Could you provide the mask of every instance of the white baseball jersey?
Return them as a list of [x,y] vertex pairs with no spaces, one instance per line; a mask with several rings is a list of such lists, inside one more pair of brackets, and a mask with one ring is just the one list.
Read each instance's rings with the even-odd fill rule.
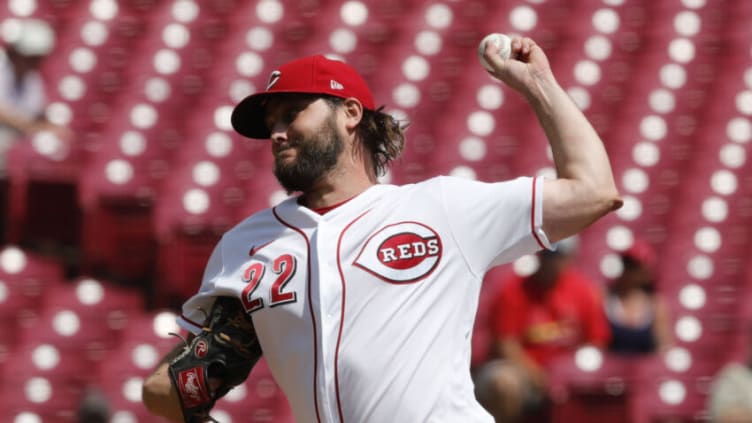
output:
[[298,204],[294,197],[250,217],[226,233],[210,258],[199,293],[185,303],[179,322],[186,329],[197,332],[204,315],[198,308],[210,309],[214,296],[238,296],[251,314],[269,369],[287,397],[298,422],[382,423],[387,422],[493,422],[492,418],[476,401],[470,372],[471,338],[482,280],[489,267],[550,246],[541,228],[542,179],[524,178],[492,184],[442,176],[421,183],[402,186],[376,185],[322,216]]

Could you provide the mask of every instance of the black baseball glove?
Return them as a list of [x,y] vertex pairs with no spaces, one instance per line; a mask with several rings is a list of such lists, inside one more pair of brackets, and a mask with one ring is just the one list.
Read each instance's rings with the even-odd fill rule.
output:
[[179,396],[185,423],[195,423],[209,421],[215,421],[209,414],[216,401],[223,396],[231,389],[244,381],[262,354],[251,318],[245,311],[238,299],[233,297],[218,297],[206,319],[203,329],[169,365],[169,377]]

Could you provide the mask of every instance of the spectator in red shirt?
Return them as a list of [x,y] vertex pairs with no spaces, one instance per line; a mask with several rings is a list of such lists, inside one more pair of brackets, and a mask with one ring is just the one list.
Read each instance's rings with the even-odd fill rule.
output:
[[478,399],[500,423],[517,421],[525,415],[538,413],[545,408],[547,397],[546,368],[553,358],[571,352],[583,345],[592,345],[603,348],[608,344],[610,333],[600,292],[593,281],[575,269],[570,263],[576,244],[576,240],[570,238],[560,243],[556,251],[543,251],[538,253],[539,265],[535,272],[525,278],[515,275],[503,282],[493,306],[490,323],[496,358],[480,368],[476,381],[476,388]]

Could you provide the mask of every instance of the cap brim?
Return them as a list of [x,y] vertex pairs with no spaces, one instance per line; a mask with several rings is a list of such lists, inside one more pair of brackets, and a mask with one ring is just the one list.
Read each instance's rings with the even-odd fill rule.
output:
[[246,137],[256,139],[266,139],[270,138],[270,131],[265,122],[265,103],[269,96],[269,93],[264,92],[250,95],[241,101],[234,109],[231,115],[231,123],[235,131]]
[[347,98],[328,93],[323,93],[317,90],[309,91],[298,89],[293,90],[282,90],[261,92],[250,95],[243,99],[234,109],[231,115],[231,123],[235,131],[246,137],[256,139],[269,139],[271,136],[271,131],[267,126],[265,121],[266,113],[266,105],[271,96],[288,95],[292,94],[311,95],[319,97],[334,96],[334,97]]

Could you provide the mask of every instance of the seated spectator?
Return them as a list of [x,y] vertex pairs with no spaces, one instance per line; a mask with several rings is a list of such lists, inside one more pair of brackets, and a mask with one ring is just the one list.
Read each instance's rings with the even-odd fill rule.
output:
[[609,351],[619,354],[642,354],[665,350],[671,344],[671,333],[668,306],[655,289],[655,267],[656,255],[651,246],[644,241],[636,240],[630,248],[620,253],[623,269],[622,273],[609,284],[607,299],[605,303],[607,316],[612,334]]
[[752,332],[750,334],[742,354],[746,356],[746,360],[737,358],[726,364],[714,378],[709,394],[707,408],[709,413],[710,421],[714,423],[747,423],[752,422]]
[[529,416],[545,414],[547,406],[547,384],[546,367],[556,357],[572,353],[581,346],[588,345],[605,348],[609,339],[608,325],[605,318],[601,296],[594,282],[573,267],[571,261],[576,245],[576,239],[568,239],[559,243],[557,251],[543,251],[538,253],[539,265],[534,273],[526,277],[515,275],[503,282],[493,306],[490,327],[495,340],[497,358],[482,366],[476,376],[476,394],[479,401],[495,418],[497,422],[513,422]]
[[744,365],[737,363],[730,363],[723,368],[714,381],[710,393],[708,407],[712,423],[747,423],[752,422],[752,365]]
[[31,135],[39,131],[51,131],[63,139],[69,137],[69,131],[65,128],[50,123],[44,116],[46,104],[45,85],[39,70],[43,59],[54,49],[55,39],[54,31],[46,22],[36,19],[24,19],[4,26],[3,33],[5,48],[0,54],[0,178],[5,176],[5,159],[7,151],[21,137]]
[[83,394],[78,407],[76,419],[76,423],[107,423],[110,418],[110,413],[108,400],[100,390],[96,388],[88,388]]

